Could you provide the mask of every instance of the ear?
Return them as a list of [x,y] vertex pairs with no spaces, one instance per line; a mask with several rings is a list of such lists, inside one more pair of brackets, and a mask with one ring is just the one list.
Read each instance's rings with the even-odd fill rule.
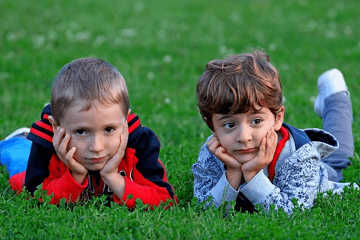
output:
[[275,122],[274,129],[275,131],[279,131],[283,123],[284,118],[285,108],[283,105],[278,111],[275,116]]
[[49,116],[48,119],[52,126],[53,130],[54,133],[55,131],[55,129],[59,126],[60,126],[54,119],[52,116]]

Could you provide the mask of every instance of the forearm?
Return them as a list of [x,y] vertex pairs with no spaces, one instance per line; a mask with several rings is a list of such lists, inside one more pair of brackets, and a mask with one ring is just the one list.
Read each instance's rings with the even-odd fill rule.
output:
[[118,173],[111,173],[113,174],[109,174],[102,176],[102,178],[104,182],[113,192],[119,199],[122,199],[125,191],[125,180],[123,176],[122,176]]
[[81,193],[88,185],[88,181],[86,177],[82,184],[77,183],[77,182],[71,175],[68,169],[62,176],[58,177],[53,174],[50,174],[50,176],[44,180],[42,189],[47,191],[48,196],[49,195],[53,194],[50,204],[58,204],[60,200],[60,199],[65,198],[67,202],[76,202],[79,198],[81,194]]
[[118,203],[124,202],[128,208],[134,208],[136,204],[136,200],[139,199],[145,204],[151,206],[159,206],[160,203],[164,203],[169,200],[176,200],[176,195],[171,196],[167,189],[146,180],[144,182],[141,180],[139,181],[133,180],[127,177],[124,177],[125,183],[125,189],[122,198],[119,198],[116,194],[114,197],[114,201]]
[[241,169],[228,169],[225,174],[226,174],[226,178],[230,186],[234,189],[238,189],[240,187],[242,180],[242,174]]

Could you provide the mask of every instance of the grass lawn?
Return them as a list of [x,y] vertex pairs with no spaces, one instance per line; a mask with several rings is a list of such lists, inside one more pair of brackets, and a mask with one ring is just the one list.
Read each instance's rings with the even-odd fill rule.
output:
[[5,169],[0,169],[0,239],[30,238],[47,239],[99,239],[110,238],[145,239],[320,239],[360,239],[360,205],[359,192],[351,189],[346,191],[343,196],[317,197],[315,208],[301,212],[297,210],[289,217],[283,211],[267,214],[230,214],[225,218],[223,209],[202,210],[193,198],[191,165],[196,162],[200,148],[211,132],[201,120],[195,97],[196,84],[208,61],[223,58],[230,54],[252,51],[254,47],[264,49],[280,72],[286,108],[285,121],[300,128],[313,127],[321,128],[322,123],[313,110],[313,99],[317,93],[316,84],[317,78],[322,72],[335,67],[343,72],[351,94],[354,113],[353,129],[355,144],[355,154],[352,165],[344,171],[345,181],[360,183],[360,98],[358,94],[360,90],[360,27],[359,2],[355,0],[345,1],[311,1],[307,0],[289,1],[232,1],[209,0],[157,1],[90,1],[0,0],[0,140],[17,128],[27,126],[39,119],[43,105],[49,101],[52,81],[62,66],[75,59],[85,57],[101,58],[115,65],[122,73],[128,85],[131,108],[140,118],[143,125],[152,129],[161,139],[162,148],[160,156],[167,170],[169,182],[174,186],[180,204],[168,210],[143,211],[141,206],[131,213],[124,207],[115,206],[106,207],[102,198],[92,199],[88,204],[80,206],[55,206],[33,200],[26,200],[24,196],[16,196],[9,190],[8,175]]

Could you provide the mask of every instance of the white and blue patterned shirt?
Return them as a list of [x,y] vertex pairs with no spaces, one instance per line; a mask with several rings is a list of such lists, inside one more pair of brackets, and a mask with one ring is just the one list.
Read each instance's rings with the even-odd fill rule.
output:
[[237,196],[240,192],[255,206],[259,204],[269,210],[272,203],[276,209],[281,208],[290,215],[294,206],[292,200],[293,198],[297,199],[297,203],[304,208],[311,208],[319,191],[325,193],[330,190],[334,193],[341,193],[344,187],[351,183],[345,183],[333,182],[328,180],[328,175],[325,164],[320,160],[328,156],[338,148],[339,144],[335,137],[329,133],[320,129],[308,129],[302,130],[283,124],[290,131],[290,138],[286,143],[276,163],[275,170],[275,176],[272,183],[268,178],[268,172],[267,168],[261,170],[249,183],[244,183],[237,189],[233,189],[229,184],[225,175],[225,165],[215,156],[211,153],[205,143],[202,147],[197,162],[192,167],[194,178],[194,196],[201,202],[206,200],[211,196],[212,200],[216,207],[220,206],[223,202],[236,200]]

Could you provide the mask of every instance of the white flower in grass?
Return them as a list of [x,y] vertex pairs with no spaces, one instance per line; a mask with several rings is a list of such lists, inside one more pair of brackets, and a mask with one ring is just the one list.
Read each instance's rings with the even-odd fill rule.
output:
[[230,20],[235,23],[236,21],[237,23],[240,19],[240,14],[238,12],[234,11],[230,13]]
[[307,26],[307,30],[311,31],[315,29],[317,26],[317,22],[313,19],[312,19],[308,22]]
[[336,8],[341,11],[345,9],[346,8],[343,2],[337,1],[335,4]]
[[74,35],[72,31],[73,30],[68,29],[65,34],[66,38],[70,41],[72,41],[70,42],[74,41]]
[[18,39],[17,34],[13,32],[9,32],[7,35],[7,37],[8,41],[13,42],[17,40]]
[[166,104],[171,104],[171,102],[170,98],[165,98],[164,101]]
[[34,47],[34,48],[38,48],[42,47],[45,42],[45,37],[41,35],[33,35],[32,38],[33,43]]
[[280,67],[281,69],[285,71],[289,69],[289,65],[287,64],[282,64]]
[[168,28],[169,24],[169,22],[167,20],[163,20],[160,24],[162,28],[166,28],[164,29]]
[[105,41],[106,40],[104,36],[100,35],[99,36],[98,35],[93,43],[93,46],[96,48],[103,44]]
[[78,24],[74,21],[71,21],[70,24],[70,28],[73,29],[77,29],[78,28]]
[[160,29],[157,34],[160,39],[165,39],[166,37],[166,31],[164,29]]
[[156,59],[152,59],[151,61],[151,65],[156,66],[158,63]]
[[114,45],[118,46],[121,45],[122,45],[123,41],[124,40],[120,37],[116,37],[114,40]]
[[142,12],[144,10],[145,6],[143,2],[140,1],[138,2],[134,5],[134,9],[138,12]]
[[7,37],[8,41],[12,42],[16,41],[21,38],[25,36],[26,32],[24,29],[21,29],[17,32],[9,32],[7,35]]
[[283,95],[282,99],[283,105],[286,101],[286,97],[284,96]]
[[315,103],[316,99],[316,96],[311,96],[310,99],[311,102],[314,103]]
[[148,72],[147,77],[149,77],[147,78],[151,80],[154,79],[155,76],[153,72]]
[[226,56],[233,55],[235,51],[234,50],[234,49],[226,47],[227,46],[223,45],[221,46],[220,46],[219,50],[222,55]]
[[136,29],[132,28],[125,28],[127,29],[123,29],[122,32],[122,36],[125,37],[131,37],[129,38],[134,37],[138,34],[137,33]]
[[0,79],[5,79],[9,78],[9,74],[5,72],[0,72]]
[[344,29],[344,33],[347,35],[351,35],[352,33],[352,28],[350,26],[346,26]]
[[163,61],[166,63],[170,63],[172,61],[172,57],[170,55],[166,55],[165,57],[164,55]]
[[336,38],[337,36],[337,32],[334,30],[329,29],[325,31],[325,36],[330,39]]
[[275,51],[277,49],[277,45],[275,43],[271,43],[269,46],[269,50],[271,51]]
[[9,59],[13,58],[15,55],[16,54],[12,51],[10,51],[6,54],[6,58]]
[[47,35],[49,40],[50,40],[54,41],[57,37],[57,33],[53,30],[50,30]]
[[76,33],[76,35],[74,37],[75,40],[78,41],[82,41],[90,39],[91,35],[92,34],[88,31],[84,31]]
[[336,9],[332,9],[334,8],[330,9],[327,11],[327,13],[328,17],[332,18],[332,19],[336,17],[337,16],[337,12]]

